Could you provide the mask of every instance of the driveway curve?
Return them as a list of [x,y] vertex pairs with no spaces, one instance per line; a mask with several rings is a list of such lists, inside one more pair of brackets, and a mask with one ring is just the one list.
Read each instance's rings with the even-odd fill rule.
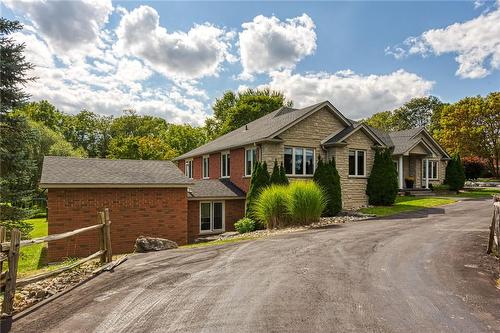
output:
[[371,220],[288,234],[260,240],[229,244],[223,246],[173,250],[160,253],[134,255],[112,273],[105,273],[12,324],[14,332],[204,332],[316,331],[339,332],[357,331],[370,332],[500,332],[500,291],[494,287],[491,273],[481,263],[487,239],[491,210],[491,200],[467,201],[390,218]]

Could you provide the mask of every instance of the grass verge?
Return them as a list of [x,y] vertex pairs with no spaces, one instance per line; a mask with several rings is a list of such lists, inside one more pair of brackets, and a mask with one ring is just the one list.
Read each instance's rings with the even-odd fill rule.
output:
[[496,194],[500,194],[500,189],[498,188],[475,188],[473,189],[467,189],[457,194],[446,195],[445,197],[470,198],[484,198],[491,197]]
[[182,249],[191,248],[199,248],[204,247],[221,245],[225,244],[232,243],[249,240],[254,240],[258,238],[259,237],[249,237],[241,236],[243,237],[238,237],[226,239],[217,240],[208,242],[198,243],[185,245],[178,247]]
[[388,216],[404,212],[414,211],[437,206],[453,203],[458,201],[452,198],[428,197],[397,197],[394,205],[390,206],[380,206],[364,208],[360,209],[362,213],[375,215],[379,217]]

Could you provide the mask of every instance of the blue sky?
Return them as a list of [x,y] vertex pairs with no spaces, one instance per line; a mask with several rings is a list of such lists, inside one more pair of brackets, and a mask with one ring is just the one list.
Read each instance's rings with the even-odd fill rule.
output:
[[500,87],[500,10],[497,2],[212,2],[114,2],[89,0],[77,2],[23,2],[7,0],[1,3],[2,16],[19,19],[27,26],[24,32],[15,35],[18,40],[26,42],[28,58],[38,66],[34,73],[41,79],[27,87],[34,100],[47,99],[64,111],[74,113],[83,108],[100,113],[118,115],[124,108],[135,108],[139,113],[161,116],[172,122],[200,124],[211,114],[210,104],[225,91],[268,86],[283,91],[298,107],[328,99],[349,117],[360,118],[398,106],[412,97],[433,94],[448,102],[456,101],[462,97],[498,91]]

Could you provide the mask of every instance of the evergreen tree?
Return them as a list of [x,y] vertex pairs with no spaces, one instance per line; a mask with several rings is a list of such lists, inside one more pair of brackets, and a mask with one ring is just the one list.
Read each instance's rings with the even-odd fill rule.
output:
[[29,216],[30,211],[24,208],[33,195],[36,181],[33,176],[37,170],[36,162],[33,158],[32,148],[37,141],[36,132],[32,130],[25,117],[13,114],[13,109],[21,106],[26,102],[28,95],[22,91],[21,87],[32,79],[27,76],[28,71],[34,67],[25,60],[23,53],[25,45],[17,43],[9,35],[22,29],[22,25],[16,21],[10,21],[4,18],[0,18],[0,146],[0,223],[9,229],[15,227],[19,228],[25,238],[28,234],[32,225],[21,221]]
[[327,204],[323,213],[324,216],[334,216],[340,212],[342,208],[341,190],[340,181],[340,177],[336,168],[335,162],[333,159],[328,162],[323,162],[323,160],[319,157],[316,169],[313,178],[316,183],[321,187],[325,194],[327,200]]
[[454,155],[448,163],[446,168],[444,184],[449,186],[450,190],[454,191],[458,191],[464,187],[465,181],[465,174],[463,166],[460,159],[459,155]]
[[284,185],[288,185],[289,182],[282,164],[279,167],[277,160],[275,160],[272,173],[270,177],[270,184]]
[[380,149],[375,152],[375,157],[371,173],[368,179],[366,194],[369,196],[369,204],[374,205],[392,205],[396,198],[398,191],[398,187],[397,172],[392,159],[392,155],[390,149]]
[[252,173],[252,176],[249,190],[247,194],[246,201],[246,216],[255,220],[253,214],[254,205],[256,200],[262,189],[270,185],[270,176],[268,171],[266,162],[261,163],[257,162]]

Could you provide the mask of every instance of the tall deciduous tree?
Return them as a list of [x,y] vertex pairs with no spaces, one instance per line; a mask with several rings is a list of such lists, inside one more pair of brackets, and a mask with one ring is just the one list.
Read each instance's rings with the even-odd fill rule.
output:
[[276,110],[282,106],[292,106],[292,102],[286,100],[285,96],[280,92],[265,89],[257,90],[249,89],[242,92],[236,93],[228,90],[219,100],[218,98],[213,106],[214,116],[206,120],[206,127],[210,138],[212,139],[236,129],[271,112]]
[[467,97],[453,104],[445,106],[441,112],[440,123],[440,130],[435,132],[440,143],[451,153],[458,153],[463,156],[478,156],[484,158],[488,161],[488,167],[494,176],[499,177],[500,141],[500,92],[494,92],[485,97]]
[[13,109],[22,106],[29,96],[22,90],[22,86],[32,79],[28,76],[28,72],[33,66],[25,60],[24,53],[25,45],[17,43],[8,35],[22,29],[22,25],[18,22],[0,18],[0,159],[1,163],[0,172],[0,222],[9,228],[18,226],[25,237],[29,233],[31,225],[21,221],[29,216],[29,210],[25,209],[25,202],[30,200],[34,191],[32,185],[33,174],[36,170],[36,162],[33,158],[32,146],[36,141],[36,134],[29,126],[26,118],[12,113]]

